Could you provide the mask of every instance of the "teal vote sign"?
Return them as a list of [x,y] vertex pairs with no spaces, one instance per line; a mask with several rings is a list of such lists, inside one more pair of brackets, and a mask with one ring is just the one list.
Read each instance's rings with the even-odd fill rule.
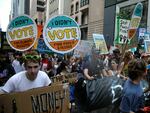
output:
[[79,26],[75,20],[68,16],[64,15],[60,15],[53,17],[48,20],[45,25],[43,31],[43,36],[45,44],[50,48],[48,49],[50,49],[55,52],[64,54],[65,53],[71,52],[79,43],[81,35]]
[[30,49],[34,44],[36,40],[37,36],[37,27],[35,21],[27,15],[23,15],[19,16],[13,19],[9,24],[7,28],[7,37],[6,37],[9,44],[13,49],[20,51],[24,51]]

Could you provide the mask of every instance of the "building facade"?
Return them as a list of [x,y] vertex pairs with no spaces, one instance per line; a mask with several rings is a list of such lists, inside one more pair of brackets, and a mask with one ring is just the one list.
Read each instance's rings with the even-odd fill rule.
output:
[[[147,30],[148,31],[150,31],[150,19],[148,19],[150,16],[150,4],[149,0],[105,0],[104,18],[104,33],[103,31],[107,45],[114,45],[114,41],[117,35],[117,27],[116,29],[117,23],[117,17],[128,20],[130,20],[134,9],[136,4],[139,2],[141,2],[143,5],[143,13],[140,24],[135,37],[138,38],[139,33],[139,29],[141,28],[143,28]],[[138,44],[138,41],[137,42]]]
[[44,0],[30,0],[30,16],[35,20],[38,25],[43,25],[43,24],[45,20],[44,16],[45,14],[45,5],[46,1]]
[[93,41],[93,36],[91,36],[95,33],[102,34],[103,32],[103,22],[104,18],[103,20],[104,10],[104,0],[72,0],[71,7],[71,12],[70,16],[73,17],[80,26],[81,32],[81,39],[84,40],[89,40]]
[[54,16],[63,14],[64,15],[69,15],[70,13],[70,8],[71,0],[47,0],[46,5],[46,13],[45,11],[46,15],[45,14],[46,21],[50,18]]
[[30,11],[30,0],[12,0],[11,3],[11,19],[23,14],[25,14],[29,15],[30,14],[29,9]]

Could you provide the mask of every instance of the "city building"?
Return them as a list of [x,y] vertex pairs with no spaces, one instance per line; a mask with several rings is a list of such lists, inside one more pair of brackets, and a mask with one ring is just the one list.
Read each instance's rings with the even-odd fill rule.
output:
[[54,16],[62,14],[65,15],[69,15],[70,13],[70,8],[71,0],[47,0],[46,5],[46,16],[45,14],[46,18],[45,16],[46,20],[46,21],[50,18]]
[[103,32],[103,22],[104,18],[103,20],[104,10],[104,0],[72,0],[71,7],[71,11],[70,16],[73,17],[80,26],[81,30],[81,39],[84,40],[91,40],[93,41],[92,35],[95,33],[102,34]]
[[[135,7],[137,3],[141,2],[143,5],[143,13],[139,27],[135,36],[137,39],[139,34],[139,29],[142,28],[147,29],[145,30],[150,32],[150,18],[149,20],[150,14],[150,4],[149,0],[105,0],[104,17],[104,33],[103,31],[107,45],[114,45],[114,41],[117,35],[117,26],[116,28],[117,24],[117,19],[119,18],[129,20],[131,20],[132,14]],[[133,43],[135,44],[139,43],[137,42],[138,43]]]
[[45,15],[45,10],[46,4],[45,6],[46,1],[44,0],[30,0],[30,16],[35,20],[38,25],[43,25],[43,22],[45,22],[45,17],[44,19]]
[[12,0],[11,5],[11,19],[12,19],[20,15],[25,14],[29,15],[30,14],[29,9],[30,11],[30,6],[29,8],[30,4],[30,0]]

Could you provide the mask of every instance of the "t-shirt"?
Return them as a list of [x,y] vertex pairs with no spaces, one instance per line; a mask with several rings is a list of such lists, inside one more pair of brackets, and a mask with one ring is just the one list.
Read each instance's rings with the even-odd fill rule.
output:
[[12,65],[16,73],[23,71],[23,67],[22,66],[18,60],[14,60],[12,63]]
[[23,72],[20,72],[11,77],[6,83],[3,87],[2,90],[8,93],[13,92],[25,91],[30,89],[35,88],[46,86],[49,86],[47,85],[51,84],[51,81],[46,73],[42,71],[39,71],[36,78],[34,78],[36,79],[32,81],[27,78],[26,75],[26,71],[21,71]]
[[139,110],[141,108],[143,108],[144,101],[143,94],[143,90],[140,84],[134,84],[130,79],[126,81],[124,86],[123,93],[122,101],[121,102],[120,109],[122,112],[120,113],[124,112],[129,113],[130,111],[135,112]]

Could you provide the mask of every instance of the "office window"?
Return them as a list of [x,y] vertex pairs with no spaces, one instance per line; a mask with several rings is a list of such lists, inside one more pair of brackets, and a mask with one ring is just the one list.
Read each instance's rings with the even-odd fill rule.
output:
[[80,3],[80,7],[82,7],[88,4],[89,4],[89,0],[81,0]]
[[76,2],[76,12],[79,11],[79,2]]
[[71,5],[71,16],[73,14],[74,10],[74,5]]

